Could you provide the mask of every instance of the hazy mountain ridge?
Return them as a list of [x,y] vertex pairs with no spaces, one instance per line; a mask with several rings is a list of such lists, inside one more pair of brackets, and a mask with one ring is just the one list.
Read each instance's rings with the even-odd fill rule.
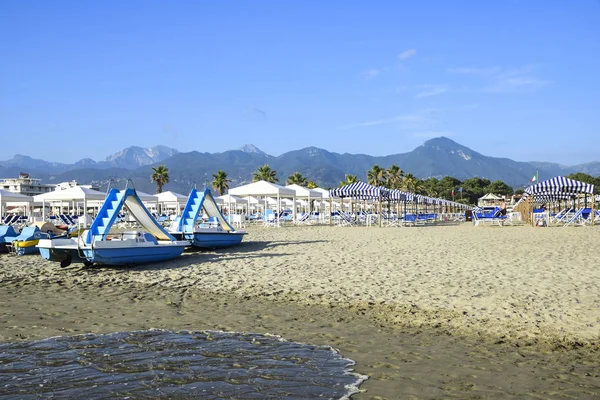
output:
[[138,190],[154,193],[155,186],[150,180],[151,168],[164,163],[170,170],[170,181],[164,189],[185,193],[194,185],[201,187],[212,182],[212,175],[218,170],[226,171],[231,182],[230,187],[250,182],[254,171],[261,165],[268,164],[276,171],[280,183],[284,184],[287,177],[296,170],[323,187],[336,187],[346,174],[357,175],[359,179],[366,180],[366,173],[375,163],[384,168],[396,163],[405,173],[411,173],[419,178],[453,176],[461,180],[477,177],[503,181],[517,188],[525,186],[538,169],[541,179],[578,172],[584,172],[595,176],[600,174],[600,162],[586,163],[571,167],[549,162],[520,162],[505,158],[487,157],[444,136],[426,141],[412,151],[384,156],[372,156],[364,154],[335,153],[313,146],[287,152],[277,157],[268,155],[253,145],[245,145],[236,150],[230,150],[220,153],[203,153],[196,151],[184,153],[165,146],[155,146],[151,148],[129,147],[98,162],[90,159],[83,159],[74,164],[64,164],[32,159],[28,156],[18,155],[11,160],[0,162],[0,174],[5,177],[17,176],[19,171],[28,172],[50,184],[74,179],[82,184],[91,183],[105,185],[112,178],[124,184],[127,178],[132,179]]

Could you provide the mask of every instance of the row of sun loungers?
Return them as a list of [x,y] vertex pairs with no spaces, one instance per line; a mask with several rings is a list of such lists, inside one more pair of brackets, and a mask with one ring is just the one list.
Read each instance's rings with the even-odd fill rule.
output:
[[29,219],[25,216],[19,215],[12,215],[4,217],[0,223],[0,225],[15,226],[21,226],[27,223]]

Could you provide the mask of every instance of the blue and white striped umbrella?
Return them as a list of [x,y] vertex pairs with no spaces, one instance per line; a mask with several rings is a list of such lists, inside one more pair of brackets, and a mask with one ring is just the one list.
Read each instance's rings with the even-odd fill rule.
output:
[[412,194],[395,189],[391,190],[390,189],[389,198],[390,200],[395,201],[408,201],[412,200]]
[[531,195],[541,194],[545,195],[562,194],[568,193],[569,194],[593,194],[594,189],[594,185],[578,181],[560,176],[558,176],[531,186],[525,189],[523,197],[527,197]]
[[389,190],[383,187],[375,186],[360,181],[354,183],[330,190],[330,196],[341,198],[349,197],[361,199],[388,199],[389,195]]

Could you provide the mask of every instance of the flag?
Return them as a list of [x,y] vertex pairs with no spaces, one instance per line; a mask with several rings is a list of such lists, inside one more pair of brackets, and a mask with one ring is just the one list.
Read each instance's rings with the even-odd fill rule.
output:
[[538,180],[538,171],[536,171],[536,174],[531,178],[530,182],[537,182]]
[[455,195],[454,191],[454,187],[452,190],[451,196],[452,194],[453,199]]
[[462,193],[463,189],[462,191],[462,187],[460,187],[459,189],[458,187],[458,192]]

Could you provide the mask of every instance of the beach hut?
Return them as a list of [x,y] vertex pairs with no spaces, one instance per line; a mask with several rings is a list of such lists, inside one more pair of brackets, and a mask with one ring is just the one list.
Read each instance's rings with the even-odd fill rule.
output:
[[[337,197],[342,199],[347,197],[355,199],[371,200],[378,201],[378,206],[379,214],[381,217],[382,207],[382,201],[385,200],[390,199],[390,192],[388,189],[378,186],[374,186],[364,182],[359,181],[351,184],[342,186],[338,188],[330,190],[329,194],[330,198]],[[379,226],[382,226],[382,218],[379,218]]]
[[[229,189],[229,194],[241,197],[253,196],[263,198],[265,202],[265,209],[268,196],[276,199],[277,205],[277,209],[280,213],[282,209],[281,198],[291,198],[295,204],[296,198],[296,192],[293,190],[280,185],[279,185],[262,180],[261,181],[255,182],[245,185],[240,186],[235,188]],[[296,219],[296,211],[294,206],[293,211],[293,218]],[[279,227],[279,219],[277,219],[277,224]]]
[[0,189],[0,215],[3,216],[5,215],[6,211],[5,207],[9,204],[19,205],[17,206],[25,205],[28,211],[30,209],[33,202],[34,201],[32,197]]
[[105,193],[81,186],[76,186],[65,190],[58,190],[34,196],[33,198],[36,203],[42,203],[42,216],[45,220],[45,207],[46,203],[59,203],[61,210],[64,203],[74,209],[76,208],[76,204],[81,201],[83,202],[83,212],[87,214],[87,201],[103,201],[106,197]]
[[[580,208],[582,199],[585,207],[590,200],[592,210],[594,210],[594,185],[578,181],[561,176],[557,176],[526,188],[522,197],[514,207],[514,211],[519,212],[526,221],[535,224],[534,209],[536,205],[545,204],[553,202],[567,201],[571,201],[575,207]],[[591,212],[591,222],[594,223],[595,212]]]
[[480,207],[490,206],[494,206],[500,203],[505,198],[492,194],[493,193],[488,193],[478,199],[478,204],[476,204]]
[[176,216],[180,214],[181,210],[187,202],[188,196],[178,193],[170,191],[159,193],[154,196],[158,199],[157,204],[160,205],[161,210],[158,210],[161,212],[165,209],[174,209]]
[[295,191],[297,199],[302,199],[307,200],[307,211],[312,212],[311,205],[312,200],[322,199],[323,195],[323,192],[312,189],[309,189],[296,184],[292,184],[285,187]]

